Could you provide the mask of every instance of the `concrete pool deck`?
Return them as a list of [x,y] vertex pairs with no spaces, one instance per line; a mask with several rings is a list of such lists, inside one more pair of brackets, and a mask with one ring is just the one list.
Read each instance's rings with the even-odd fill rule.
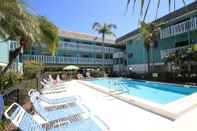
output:
[[192,108],[194,109],[186,113],[176,120],[172,121],[163,117],[150,112],[135,106],[114,98],[112,97],[97,91],[77,82],[78,81],[70,81],[72,82],[68,82],[69,87],[66,93],[61,93],[57,95],[48,95],[46,96],[56,98],[61,97],[69,94],[70,95],[76,95],[81,96],[82,100],[83,103],[89,108],[93,115],[95,115],[101,118],[106,123],[107,123],[111,130],[112,131],[196,131],[197,127],[195,123],[197,120],[197,108]]

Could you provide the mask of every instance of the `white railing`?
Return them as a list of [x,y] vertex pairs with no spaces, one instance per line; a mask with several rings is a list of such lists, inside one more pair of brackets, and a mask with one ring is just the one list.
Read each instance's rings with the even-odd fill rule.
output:
[[161,29],[160,34],[160,39],[162,39],[170,37],[184,33],[185,33],[189,31],[196,30],[197,28],[197,17],[193,17],[195,18],[192,18],[189,20],[182,22],[178,24],[167,27],[168,28]]
[[[23,55],[23,60],[26,61],[32,61],[30,60],[41,62],[39,63],[50,64],[87,64],[91,65],[102,64],[102,59],[94,58],[87,58],[75,57],[71,57],[55,56],[51,56],[35,55]],[[105,59],[104,62],[105,65],[113,65],[113,59]]]
[[165,59],[164,58],[169,56],[170,54],[174,53],[179,50],[189,48],[190,46],[191,45],[186,45],[188,46],[185,46],[174,48],[162,50],[160,51],[161,57],[161,59]]
[[[103,52],[103,47],[101,46],[93,45],[89,45],[81,43],[67,42],[65,42],[61,41],[60,44],[60,48],[62,49],[73,50],[77,51],[77,50],[81,51],[90,52]],[[118,51],[120,50],[112,47],[104,47],[104,52],[107,53],[113,53],[117,51]]]
[[113,54],[113,58],[121,58],[125,57],[125,53],[123,52],[116,52]]

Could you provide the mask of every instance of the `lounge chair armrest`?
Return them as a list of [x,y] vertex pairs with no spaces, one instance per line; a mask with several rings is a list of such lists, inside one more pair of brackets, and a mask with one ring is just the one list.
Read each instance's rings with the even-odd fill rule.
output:
[[35,89],[30,89],[28,93],[28,96],[31,97],[33,92],[37,92],[36,91]]
[[95,118],[102,124],[107,128],[103,131],[110,131],[110,127],[101,119],[97,116],[92,116]]
[[14,104],[11,104],[7,110],[5,110],[4,114],[7,119],[10,119],[11,118],[8,113],[15,105],[20,107],[21,106],[17,103],[12,103]]
[[83,99],[79,96],[76,96],[77,99],[80,103],[82,100]]
[[83,107],[85,111],[89,113],[90,113],[90,110],[86,105],[82,104],[81,103],[82,109]]
[[[18,104],[17,103],[13,103],[4,113],[5,117],[10,120],[17,126],[19,126],[20,123],[23,118],[24,115],[26,111]],[[17,108],[21,109],[19,110],[14,118],[11,118],[11,115],[10,117],[8,112],[15,106],[17,106]]]

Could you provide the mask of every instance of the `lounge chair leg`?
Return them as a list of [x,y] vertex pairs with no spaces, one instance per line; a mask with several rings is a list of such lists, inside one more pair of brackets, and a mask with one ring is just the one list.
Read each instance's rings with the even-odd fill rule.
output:
[[19,102],[19,89],[16,90],[17,96],[17,100],[16,100],[18,104]]

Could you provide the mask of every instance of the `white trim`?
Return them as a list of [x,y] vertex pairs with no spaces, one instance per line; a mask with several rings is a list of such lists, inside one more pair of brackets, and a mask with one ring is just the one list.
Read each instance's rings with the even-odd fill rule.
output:
[[[148,64],[131,64],[127,66],[128,70],[130,67],[133,69],[133,72],[140,73],[144,73],[148,72]],[[162,62],[158,63],[154,63],[154,65],[159,66],[160,65],[164,65],[164,63]],[[150,65],[152,65],[151,62]]]
[[[18,104],[17,103],[13,103],[4,113],[4,114],[7,119],[11,120],[12,124],[13,123],[18,127],[20,123],[21,122],[24,115],[26,111]],[[14,105],[15,106],[16,105],[19,109],[20,107],[20,111],[19,111],[14,119],[10,119],[12,118],[8,115],[8,113],[11,109]]]

